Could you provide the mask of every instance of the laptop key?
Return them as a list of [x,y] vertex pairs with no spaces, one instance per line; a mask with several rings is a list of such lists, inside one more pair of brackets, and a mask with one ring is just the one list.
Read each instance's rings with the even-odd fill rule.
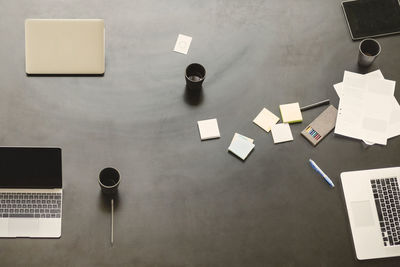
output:
[[10,214],[10,217],[17,218],[32,218],[35,216],[32,214],[27,213],[29,214],[24,213],[26,214]]

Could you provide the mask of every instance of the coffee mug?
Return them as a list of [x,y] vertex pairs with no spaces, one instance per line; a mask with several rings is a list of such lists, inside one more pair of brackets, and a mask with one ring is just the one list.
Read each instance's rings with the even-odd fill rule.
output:
[[205,78],[206,72],[205,68],[200,64],[198,63],[193,63],[188,66],[187,67],[185,73],[186,86],[190,89],[201,89]]
[[358,64],[363,67],[367,67],[371,65],[379,54],[380,54],[381,50],[381,46],[380,45],[376,40],[372,39],[368,38],[370,39],[365,39],[361,41],[359,47],[359,51]]
[[102,191],[104,194],[111,195],[116,193],[118,189],[118,187],[120,183],[120,176],[119,172],[115,169],[111,167],[109,167],[104,169],[100,172],[98,181]]

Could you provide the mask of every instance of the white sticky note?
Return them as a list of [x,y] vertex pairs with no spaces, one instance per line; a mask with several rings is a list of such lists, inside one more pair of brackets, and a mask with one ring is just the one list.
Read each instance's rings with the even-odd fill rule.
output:
[[250,153],[254,148],[255,146],[253,143],[246,139],[239,136],[235,137],[237,138],[234,137],[232,141],[230,146],[229,146],[228,150],[240,158],[240,159],[245,160]]
[[276,124],[271,127],[271,131],[273,139],[275,144],[285,142],[294,140],[293,139],[293,138],[290,127],[288,123],[279,123],[281,124]]
[[218,126],[217,119],[211,119],[207,120],[197,121],[200,134],[201,140],[205,140],[219,138],[220,136],[220,134]]
[[251,142],[249,143],[254,143],[254,139],[252,139],[243,135],[236,133],[235,133],[231,143],[231,145],[233,141],[237,138],[241,138],[245,140]]
[[279,117],[278,117],[267,109],[265,108],[262,109],[262,110],[253,121],[256,124],[263,129],[268,132],[271,130],[271,126],[275,124],[279,121]]
[[302,116],[299,104],[297,101],[296,103],[284,104],[279,106],[282,118],[282,121],[285,123],[293,123],[302,122]]
[[174,48],[174,51],[179,53],[186,54],[187,54],[192,40],[192,37],[181,34],[179,34]]

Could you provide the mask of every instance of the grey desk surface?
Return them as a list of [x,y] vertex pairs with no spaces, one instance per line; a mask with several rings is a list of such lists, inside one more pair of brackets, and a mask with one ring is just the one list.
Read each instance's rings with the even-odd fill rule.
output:
[[[356,65],[358,42],[351,41],[339,0],[211,1],[125,1],[55,1],[49,0],[23,1],[1,0],[0,9],[0,146],[60,146],[63,150],[63,170],[64,192],[62,238],[54,240],[0,239],[1,266],[21,265],[46,266],[284,266],[399,266],[400,258],[359,262],[355,258],[339,177],[342,171],[382,167],[399,166],[400,137],[390,140],[387,146],[364,147],[360,142],[331,134],[315,149],[300,134],[301,130],[322,111],[323,107],[302,113],[305,122],[291,126],[295,141],[278,145],[273,144],[271,136],[253,124],[252,120],[264,106],[279,115],[278,104],[298,102],[303,106],[329,97],[336,107],[339,101],[331,85],[342,80],[344,70],[363,72]],[[106,73],[104,77],[27,77],[24,72],[24,18],[104,18],[106,23]],[[109,209],[101,196],[97,180],[98,171],[107,166],[114,166],[122,173],[122,180],[116,212],[114,248],[109,245]],[[383,51],[370,70],[381,69],[386,78],[400,81],[400,36],[379,38]],[[208,72],[202,95],[195,96],[185,93],[183,72],[187,64],[200,61]],[[235,131],[255,139],[256,149],[244,163],[226,152]],[[196,120],[218,117],[221,134],[221,139],[200,142]],[[189,54],[185,56],[172,51],[178,32],[193,36]],[[306,163],[311,156],[338,186],[332,190]],[[400,98],[400,88],[395,97]]]

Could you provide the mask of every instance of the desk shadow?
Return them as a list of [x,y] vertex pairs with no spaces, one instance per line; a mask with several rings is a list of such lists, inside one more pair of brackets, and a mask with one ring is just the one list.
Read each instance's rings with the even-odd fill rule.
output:
[[369,66],[364,67],[357,64],[356,69],[357,73],[365,74],[378,69],[380,68],[376,67],[375,68],[375,64],[372,64]]
[[[104,213],[111,213],[111,197],[104,194],[100,192],[99,194],[99,198],[98,205],[100,210]],[[114,212],[116,212],[120,203],[118,192],[117,194],[113,196],[114,200]]]
[[192,106],[196,106],[200,105],[203,101],[204,98],[203,93],[203,88],[201,88],[197,90],[193,90],[189,89],[186,85],[184,92],[184,97],[183,95],[184,100],[187,104]]
[[104,77],[105,74],[104,73],[102,74],[27,74],[26,72],[26,76],[29,77]]

